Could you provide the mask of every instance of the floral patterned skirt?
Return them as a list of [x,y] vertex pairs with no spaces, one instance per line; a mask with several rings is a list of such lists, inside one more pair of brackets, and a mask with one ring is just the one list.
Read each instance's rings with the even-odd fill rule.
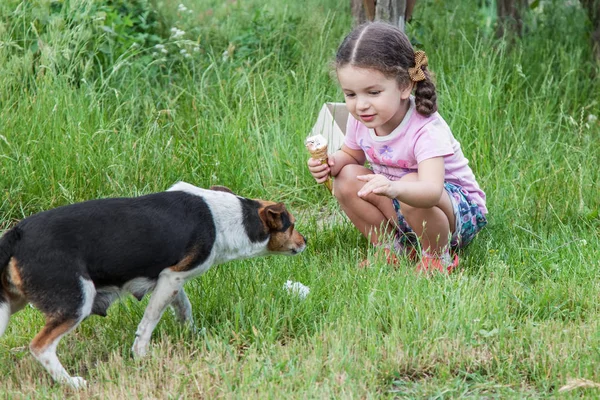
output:
[[[455,228],[450,241],[450,247],[454,250],[467,246],[473,239],[478,232],[487,224],[487,220],[476,202],[471,199],[467,191],[460,186],[449,182],[445,182],[445,189],[449,195],[453,206],[455,221]],[[394,246],[398,252],[409,252],[410,248],[419,248],[417,235],[408,224],[401,212],[400,207],[400,202],[394,198],[393,203],[398,219],[398,226]]]

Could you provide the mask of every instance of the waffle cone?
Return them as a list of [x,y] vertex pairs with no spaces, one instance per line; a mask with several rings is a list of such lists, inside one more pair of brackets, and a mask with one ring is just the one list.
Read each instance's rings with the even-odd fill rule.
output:
[[[321,161],[321,164],[326,164],[328,160],[328,150],[327,141],[323,137],[319,137],[314,140],[310,140],[316,137],[312,137],[307,139],[306,146],[312,158],[316,159]],[[333,181],[330,175],[327,179],[323,184],[327,187],[329,191],[333,194]]]

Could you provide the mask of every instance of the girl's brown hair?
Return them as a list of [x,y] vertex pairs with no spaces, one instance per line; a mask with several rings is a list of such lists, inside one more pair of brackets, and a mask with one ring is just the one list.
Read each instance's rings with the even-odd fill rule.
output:
[[[395,26],[382,22],[368,22],[357,27],[345,37],[338,49],[335,62],[336,69],[349,65],[361,68],[367,68],[376,70],[391,78],[396,79],[400,88],[403,89],[413,84],[408,72],[409,68],[415,68],[415,52],[407,36]],[[417,82],[415,90],[415,102],[417,111],[427,117],[437,111],[436,90],[431,75],[426,66],[421,66],[425,79]]]

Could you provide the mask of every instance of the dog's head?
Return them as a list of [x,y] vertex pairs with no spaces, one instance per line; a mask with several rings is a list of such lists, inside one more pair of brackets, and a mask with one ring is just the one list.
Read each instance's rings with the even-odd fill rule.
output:
[[[295,255],[303,251],[306,247],[306,238],[295,229],[295,219],[282,202],[278,203],[259,199],[253,200],[242,198],[243,208],[249,213],[245,213],[247,217],[255,213],[248,210],[259,208],[257,209],[260,222],[251,217],[245,220],[248,235],[252,238],[258,240],[262,240],[266,234],[269,238],[267,245],[267,251],[272,254]],[[210,190],[230,193],[235,195],[235,193],[225,186],[211,186]],[[255,223],[260,223],[263,227],[262,232],[255,232]]]
[[289,255],[295,255],[303,251],[306,247],[306,238],[295,229],[295,219],[287,209],[283,203],[276,203],[258,200],[261,205],[259,209],[259,216],[265,227],[270,238],[267,246],[268,252]]

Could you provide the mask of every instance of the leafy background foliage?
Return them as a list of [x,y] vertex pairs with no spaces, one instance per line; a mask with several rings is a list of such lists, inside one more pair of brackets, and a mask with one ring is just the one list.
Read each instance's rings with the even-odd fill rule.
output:
[[[325,189],[315,184],[307,171],[303,142],[324,102],[343,99],[328,66],[341,39],[350,28],[349,5],[334,0],[297,2],[196,0],[183,3],[171,1],[7,0],[0,2],[0,226],[4,229],[23,217],[45,209],[97,197],[137,195],[162,190],[181,179],[201,186],[224,185],[245,196],[285,201],[298,218],[298,227],[309,239],[309,249],[299,257],[242,261],[219,267],[186,285],[201,334],[188,333],[166,314],[153,337],[153,357],[139,364],[129,358],[129,346],[145,305],[128,298],[110,308],[107,319],[91,318],[63,340],[57,351],[69,371],[91,381],[90,390],[79,395],[53,384],[25,348],[43,323],[41,315],[30,307],[15,315],[0,342],[1,393],[8,396],[145,398],[184,397],[367,397],[466,397],[537,398],[597,395],[592,382],[599,382],[599,229],[600,83],[597,63],[590,48],[588,19],[578,2],[540,1],[527,16],[528,32],[522,39],[496,40],[494,2],[420,0],[407,32],[414,44],[426,51],[436,76],[440,112],[452,128],[488,196],[489,226],[461,256],[462,271],[448,278],[418,278],[407,261],[397,270],[375,262],[370,269],[358,270],[355,263],[371,254],[366,242],[350,224]],[[281,287],[288,280],[300,281],[312,289],[305,302],[289,296]],[[588,384],[571,392],[558,392],[574,380]]]

